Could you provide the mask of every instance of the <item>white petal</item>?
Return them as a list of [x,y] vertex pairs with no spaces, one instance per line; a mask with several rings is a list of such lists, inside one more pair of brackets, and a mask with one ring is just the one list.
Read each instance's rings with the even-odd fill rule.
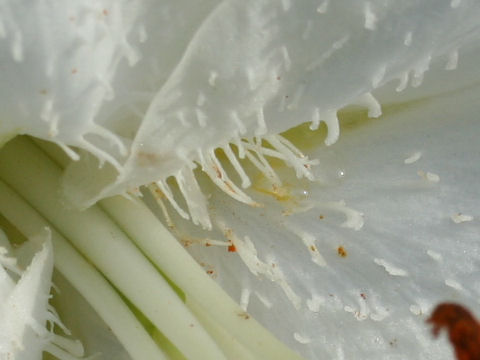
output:
[[[103,173],[87,177],[81,175],[87,165],[92,168],[100,165],[86,158],[86,164],[74,163],[67,172],[67,193],[78,202],[88,205],[103,197],[124,192],[146,183],[165,179],[182,171],[190,171],[212,147],[223,146],[240,138],[274,134],[306,121],[325,121],[331,133],[327,141],[332,144],[338,136],[335,112],[346,105],[360,103],[371,107],[372,115],[379,115],[378,106],[369,92],[391,80],[401,78],[409,72],[415,86],[419,85],[432,60],[449,54],[478,39],[480,31],[477,20],[480,13],[480,8],[475,1],[465,1],[453,9],[449,2],[432,4],[419,1],[396,3],[346,1],[332,3],[324,15],[313,10],[319,5],[315,2],[299,2],[250,1],[244,2],[226,1],[204,12],[201,21],[192,20],[193,31],[178,40],[184,43],[183,51],[174,50],[169,56],[177,56],[176,61],[164,63],[165,51],[161,43],[152,44],[157,50],[150,60],[161,70],[151,73],[149,64],[141,60],[129,72],[131,76],[120,74],[114,89],[121,88],[125,95],[114,112],[116,116],[133,107],[138,110],[129,118],[128,138],[134,141],[126,158],[119,156],[113,145],[114,139],[91,143],[91,148],[78,144],[112,165],[102,168]],[[150,73],[152,84],[142,106],[138,101],[132,83],[120,81],[138,74],[143,79]],[[172,35],[171,21],[177,21],[177,9],[172,9],[170,20],[144,23],[146,33]],[[112,112],[104,111],[97,121],[112,133],[119,134],[118,122],[111,120]],[[366,26],[366,17],[371,20],[373,15],[376,26]],[[182,21],[190,21],[191,13],[181,14]],[[405,35],[410,33],[411,41],[405,45]],[[100,153],[94,148],[100,146],[105,153]],[[122,142],[127,133],[122,129]],[[155,40],[149,36],[145,44]]]
[[[480,245],[478,241],[480,206],[478,202],[480,168],[477,161],[480,153],[478,110],[479,86],[470,89],[422,101],[384,107],[384,116],[377,120],[369,120],[363,115],[346,114],[341,117],[345,122],[340,139],[332,148],[319,147],[311,154],[321,160],[316,172],[321,181],[314,184],[297,181],[291,170],[280,170],[288,195],[281,199],[265,196],[266,192],[250,191],[249,195],[266,205],[260,209],[250,208],[227,200],[212,189],[211,205],[214,223],[220,218],[239,239],[248,236],[250,253],[257,260],[275,267],[281,275],[275,278],[252,272],[251,264],[241,259],[243,254],[230,253],[224,248],[189,246],[198,261],[206,266],[234,298],[240,300],[243,288],[251,292],[248,311],[263,322],[284,341],[309,358],[361,358],[376,359],[421,358],[451,359],[452,350],[446,340],[434,341],[425,320],[438,303],[448,301],[462,302],[479,316],[480,285],[477,268],[480,260]],[[363,227],[344,227],[345,221],[353,215],[364,221]],[[450,218],[458,213],[472,215],[473,221],[456,223]],[[418,171],[436,173],[440,179],[436,183],[417,175]],[[413,164],[405,164],[403,159],[420,150],[423,156]],[[296,332],[311,342],[296,341]],[[324,132],[315,138],[320,144]],[[253,186],[261,189],[263,185],[257,181]],[[325,262],[315,261],[319,253]],[[297,311],[299,297],[302,306]]]
[[[44,239],[42,249],[34,255],[29,266],[25,270],[16,284],[7,294],[3,294],[4,300],[0,305],[0,346],[0,355],[22,360],[36,360],[40,359],[44,347],[47,342],[48,332],[45,327],[47,321],[50,317],[47,307],[51,284],[51,276],[53,268],[53,255],[51,245],[48,239]],[[0,277],[8,276],[4,268],[0,266]],[[2,292],[6,289],[2,285]]]

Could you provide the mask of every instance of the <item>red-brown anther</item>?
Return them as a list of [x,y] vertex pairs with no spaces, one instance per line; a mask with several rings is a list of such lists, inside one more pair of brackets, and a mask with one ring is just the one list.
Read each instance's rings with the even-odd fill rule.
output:
[[444,327],[448,332],[449,339],[455,350],[457,360],[480,360],[480,325],[470,312],[464,307],[460,305],[451,303],[443,303],[438,305],[427,322],[433,324],[432,333],[436,338]]

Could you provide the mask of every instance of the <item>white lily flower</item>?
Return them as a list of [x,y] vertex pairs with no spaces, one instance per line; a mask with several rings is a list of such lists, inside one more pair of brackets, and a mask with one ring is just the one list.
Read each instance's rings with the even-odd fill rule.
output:
[[[446,301],[460,302],[478,313],[479,215],[478,119],[480,39],[480,5],[474,0],[411,1],[270,1],[107,1],[4,1],[0,1],[1,88],[0,155],[0,222],[11,241],[19,242],[50,229],[51,236],[16,283],[7,258],[1,253],[0,297],[7,299],[0,308],[12,321],[0,324],[0,358],[39,359],[41,349],[60,359],[83,358],[83,349],[47,324],[49,310],[45,298],[51,283],[51,241],[60,292],[52,301],[67,326],[84,345],[86,354],[108,359],[308,359],[327,358],[346,359],[453,358],[449,343],[432,339],[426,320],[436,304]],[[11,312],[16,306],[32,315]],[[142,196],[158,218],[136,196]],[[27,134],[38,140],[15,136]]]

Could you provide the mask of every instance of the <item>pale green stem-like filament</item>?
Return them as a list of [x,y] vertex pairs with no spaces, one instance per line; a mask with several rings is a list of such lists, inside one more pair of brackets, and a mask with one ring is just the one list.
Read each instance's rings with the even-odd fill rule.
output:
[[62,236],[29,205],[23,199],[4,183],[0,180],[0,212],[9,221],[23,234],[28,237],[36,235],[47,227],[50,228],[54,254],[55,266],[62,274],[85,298],[100,316],[109,326],[133,359],[158,360],[167,359],[140,323],[113,288],[93,266],[88,262],[70,245],[66,239]]
[[[187,306],[194,312],[205,327],[216,340],[220,347],[226,351],[228,351],[229,359],[258,360],[259,358],[252,350],[252,348],[244,346],[234,335],[228,332],[223,328],[213,319],[197,304],[187,297]],[[282,344],[277,350],[282,348],[287,351],[280,357],[286,360],[289,356],[293,359],[299,359],[298,355],[294,354]],[[253,320],[255,319],[243,317],[242,320],[245,321]],[[243,316],[247,316],[248,314],[243,313]]]
[[189,359],[196,359],[200,353],[207,359],[226,359],[214,341],[162,276],[130,240],[97,205],[83,211],[65,208],[62,204],[59,180],[62,172],[49,158],[27,139],[19,138],[4,146],[0,155],[0,177],[19,193],[63,235],[71,241],[119,290]]
[[[210,323],[228,333],[228,337],[233,337],[232,343],[237,342],[261,359],[269,358],[291,360],[302,359],[274,337],[254,319],[250,316],[247,321],[243,316],[244,312],[221,288],[217,283],[212,280],[184,248],[146,206],[141,201],[133,201],[117,196],[101,200],[100,205],[147,256],[170,279],[184,292],[187,298],[187,306],[195,302],[193,311],[197,314],[201,312],[203,318]],[[66,166],[69,159],[55,149],[42,142],[38,144],[43,149],[62,166]],[[228,354],[230,358],[238,359],[232,354]]]
[[[206,358],[211,359],[301,359],[239,307],[203,270],[142,202],[116,197],[103,200],[100,204],[83,211],[65,208],[62,204],[59,180],[62,171],[51,159],[64,166],[64,161],[60,155],[47,146],[40,146],[49,154],[50,158],[27,138],[18,138],[5,146],[0,154],[0,177],[20,194],[103,273],[106,278],[144,314],[178,349],[188,359]],[[91,268],[93,280],[82,280],[80,275],[69,267],[70,257],[77,259],[71,266],[90,266],[60,235],[53,231],[55,259],[60,262],[59,269],[69,280],[73,277],[82,284],[71,283],[93,304],[100,301],[104,295],[96,294],[90,299],[88,294],[97,291],[97,285],[90,286],[89,281],[104,282],[111,294],[106,296],[116,296],[116,301],[123,302],[101,275]],[[20,211],[23,204],[11,213],[0,207],[0,211],[21,231],[29,234],[48,224],[33,210]],[[159,272],[157,268],[175,284],[186,295],[186,303],[182,301]],[[22,213],[29,214],[36,226],[23,224]],[[114,314],[102,315],[106,323],[115,322],[115,318],[105,318]],[[136,360],[150,359],[147,355],[132,356]],[[2,190],[5,186],[0,189],[0,199],[11,195]],[[4,204],[15,201],[13,197]],[[126,347],[130,354],[135,352]],[[120,341],[125,344],[123,339],[118,335]]]
[[120,197],[114,197],[102,200],[101,205],[118,223],[121,228],[135,240],[137,244],[160,269],[178,286],[184,291],[187,297],[187,305],[190,296],[196,303],[196,307],[212,321],[216,323],[261,359],[299,359],[301,358],[286,347],[251,317],[247,319],[241,315],[245,313],[203,270],[165,228],[145,205],[133,202]]

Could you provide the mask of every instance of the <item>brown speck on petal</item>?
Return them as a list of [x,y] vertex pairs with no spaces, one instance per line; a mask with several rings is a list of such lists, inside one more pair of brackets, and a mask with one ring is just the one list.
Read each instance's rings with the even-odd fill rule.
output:
[[347,256],[347,252],[343,246],[339,246],[337,250],[338,255],[341,257],[345,257]]

